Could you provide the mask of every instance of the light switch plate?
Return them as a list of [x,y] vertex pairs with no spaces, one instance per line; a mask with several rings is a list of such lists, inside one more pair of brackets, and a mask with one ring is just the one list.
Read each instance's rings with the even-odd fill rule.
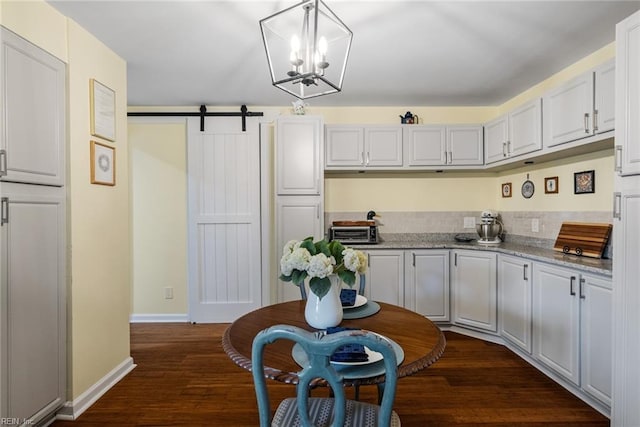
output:
[[531,231],[535,233],[538,233],[539,231],[539,219],[535,218],[531,220]]

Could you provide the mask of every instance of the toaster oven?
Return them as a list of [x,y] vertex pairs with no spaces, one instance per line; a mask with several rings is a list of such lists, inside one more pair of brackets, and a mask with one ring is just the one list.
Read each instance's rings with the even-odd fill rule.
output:
[[333,226],[329,228],[329,240],[338,240],[345,244],[377,244],[379,239],[378,234],[378,227],[374,225],[364,226],[357,226]]

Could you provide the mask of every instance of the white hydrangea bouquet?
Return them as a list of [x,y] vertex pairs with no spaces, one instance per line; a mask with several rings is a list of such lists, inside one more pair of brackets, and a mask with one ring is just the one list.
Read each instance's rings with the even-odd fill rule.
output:
[[312,236],[301,241],[291,240],[283,247],[283,254],[280,262],[281,272],[280,279],[286,282],[292,282],[298,286],[304,286],[305,279],[309,277],[309,288],[320,299],[329,291],[331,284],[329,276],[335,274],[345,283],[351,287],[355,282],[355,273],[364,273],[367,268],[367,259],[363,252],[352,248],[343,246],[339,241],[335,240],[328,242],[324,240],[313,242]]

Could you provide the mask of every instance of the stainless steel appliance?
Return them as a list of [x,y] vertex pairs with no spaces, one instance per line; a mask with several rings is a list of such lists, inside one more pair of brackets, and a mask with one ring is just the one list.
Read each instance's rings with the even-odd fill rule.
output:
[[329,240],[338,240],[344,244],[375,244],[379,242],[378,228],[374,221],[335,221],[332,227],[329,228]]
[[476,224],[476,230],[480,237],[477,243],[484,244],[498,244],[502,242],[501,237],[503,233],[503,225],[499,219],[499,214],[493,211],[486,210],[481,213],[480,223]]

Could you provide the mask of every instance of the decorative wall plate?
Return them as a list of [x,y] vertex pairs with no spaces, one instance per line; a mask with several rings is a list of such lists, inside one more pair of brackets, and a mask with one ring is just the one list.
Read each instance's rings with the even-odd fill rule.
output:
[[521,192],[523,197],[528,199],[532,197],[535,191],[535,187],[532,181],[529,180],[529,176],[527,174],[527,179],[522,185]]

